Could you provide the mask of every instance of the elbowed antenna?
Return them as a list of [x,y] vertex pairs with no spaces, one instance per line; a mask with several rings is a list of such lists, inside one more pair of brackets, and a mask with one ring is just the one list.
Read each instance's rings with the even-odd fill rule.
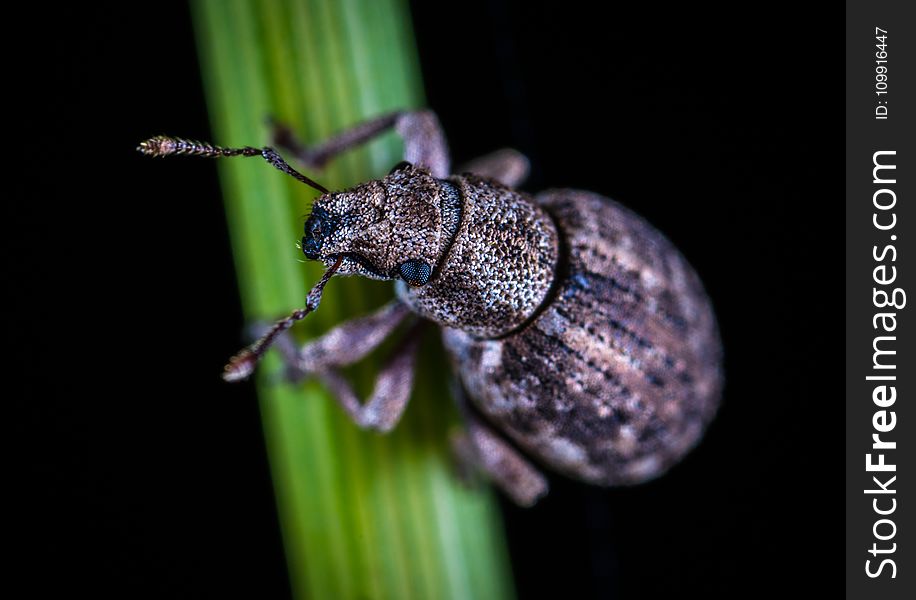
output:
[[223,379],[230,382],[237,381],[248,377],[253,371],[257,363],[266,350],[270,347],[279,335],[288,329],[297,321],[301,320],[319,306],[324,287],[341,265],[343,257],[339,255],[333,265],[327,269],[319,281],[308,293],[305,307],[296,310],[287,317],[276,322],[271,329],[254,343],[231,358],[229,362],[224,368]]
[[136,150],[147,156],[156,157],[179,155],[211,157],[260,156],[276,168],[324,194],[329,193],[326,188],[292,168],[270,147],[256,148],[248,146],[240,148],[227,148],[213,145],[208,143],[167,136],[156,136],[140,143]]

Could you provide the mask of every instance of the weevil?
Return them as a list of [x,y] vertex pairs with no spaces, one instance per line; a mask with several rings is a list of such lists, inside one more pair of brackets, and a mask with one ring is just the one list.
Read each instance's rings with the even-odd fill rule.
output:
[[[418,342],[417,323],[437,323],[456,375],[456,397],[467,427],[455,445],[461,458],[471,461],[518,504],[531,505],[547,492],[548,482],[537,464],[602,487],[635,484],[659,477],[695,446],[718,408],[723,382],[721,341],[711,303],[696,272],[665,236],[631,210],[599,194],[565,188],[532,195],[514,190],[526,177],[530,166],[525,156],[508,148],[474,161],[453,176],[445,136],[433,111],[396,111],[356,125],[317,145],[305,146],[286,126],[274,125],[274,143],[310,168],[319,169],[330,159],[393,128],[404,138],[404,159],[385,176],[343,191],[331,192],[289,166],[272,147],[227,148],[160,135],[137,148],[146,155],[257,156],[321,192],[305,222],[301,248],[306,258],[321,261],[328,269],[307,296],[306,306],[277,323],[227,364],[223,377],[231,381],[248,377],[267,348],[277,343],[291,380],[317,376],[358,426],[386,432],[396,425],[410,398]],[[324,286],[333,275],[355,275],[395,282],[395,299],[374,313],[342,324],[298,349],[284,332],[318,306]],[[371,397],[362,403],[339,370],[362,359],[405,324],[405,336],[379,371]]]

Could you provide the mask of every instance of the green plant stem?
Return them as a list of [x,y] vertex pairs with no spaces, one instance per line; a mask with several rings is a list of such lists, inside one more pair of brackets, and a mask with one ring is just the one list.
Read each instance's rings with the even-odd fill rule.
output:
[[[431,336],[424,347],[416,390],[403,420],[392,434],[382,436],[358,430],[317,384],[289,385],[274,382],[279,362],[270,355],[258,374],[259,396],[294,596],[298,598],[507,598],[513,595],[502,524],[490,491],[463,489],[452,473],[446,438],[456,417],[445,387],[447,367]],[[230,145],[266,145],[268,114],[288,123],[308,141],[317,141],[344,127],[387,110],[423,105],[422,87],[406,2],[399,0],[281,0],[265,2],[198,0],[193,6],[215,143]],[[320,266],[300,264],[296,245],[314,191],[254,159],[224,159],[219,164],[245,312],[251,321],[284,315],[303,304],[306,291],[320,276]],[[390,284],[335,277],[328,285],[320,309],[296,327],[297,334],[310,338],[343,321],[380,305],[393,294]],[[400,157],[401,143],[391,135],[338,159],[323,173],[306,173],[333,190],[383,175]],[[371,361],[356,370],[357,388],[366,393],[377,364]]]

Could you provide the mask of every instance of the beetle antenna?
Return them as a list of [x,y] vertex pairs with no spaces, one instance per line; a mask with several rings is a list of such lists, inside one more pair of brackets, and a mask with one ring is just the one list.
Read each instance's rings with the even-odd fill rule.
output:
[[167,136],[156,136],[140,143],[136,150],[147,156],[156,157],[180,155],[208,157],[261,156],[274,167],[324,194],[328,193],[328,189],[295,170],[284,161],[274,149],[270,147],[256,148],[248,146],[239,148],[229,148],[217,146],[208,143]]
[[288,329],[296,322],[305,318],[308,314],[317,309],[320,303],[324,287],[341,265],[343,257],[339,255],[334,264],[326,270],[322,277],[308,293],[305,307],[296,310],[287,317],[276,322],[270,330],[250,346],[244,349],[230,359],[229,363],[224,367],[224,371],[222,376],[225,381],[232,382],[247,378],[253,371],[258,361],[279,335]]

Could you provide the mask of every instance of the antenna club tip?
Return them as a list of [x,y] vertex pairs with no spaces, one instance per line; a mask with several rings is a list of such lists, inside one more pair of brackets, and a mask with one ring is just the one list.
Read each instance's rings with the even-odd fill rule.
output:
[[233,357],[225,367],[222,376],[223,380],[229,382],[234,382],[246,379],[253,373],[257,359],[254,354],[248,351],[242,351],[241,353]]
[[147,156],[158,157],[167,156],[176,153],[178,146],[178,142],[173,138],[159,135],[151,138],[140,143],[136,150]]

